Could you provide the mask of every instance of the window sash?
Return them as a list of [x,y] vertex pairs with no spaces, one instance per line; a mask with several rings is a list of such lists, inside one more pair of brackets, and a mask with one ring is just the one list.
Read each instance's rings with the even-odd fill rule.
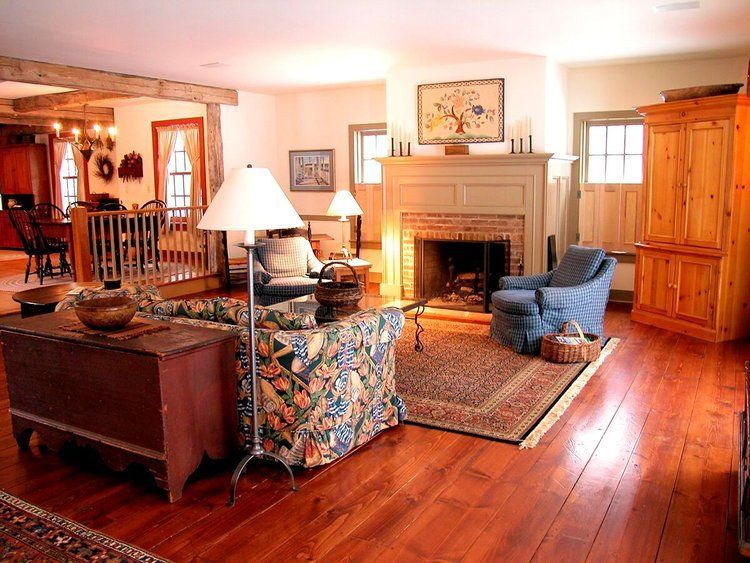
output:
[[[627,168],[628,157],[641,157],[641,166],[643,155],[643,144],[640,152],[627,152],[627,126],[644,125],[644,118],[630,118],[608,119],[592,119],[584,122],[582,140],[582,150],[581,175],[583,183],[642,183],[642,177],[637,181],[629,181],[625,179]],[[589,150],[590,131],[592,127],[605,127],[604,152],[591,154]],[[609,152],[608,139],[610,128],[615,126],[625,126],[622,152]],[[601,181],[594,181],[590,179],[590,165],[593,157],[604,164],[601,170]],[[614,163],[618,157],[622,168],[620,176],[616,179],[608,179],[607,170],[610,162]]]

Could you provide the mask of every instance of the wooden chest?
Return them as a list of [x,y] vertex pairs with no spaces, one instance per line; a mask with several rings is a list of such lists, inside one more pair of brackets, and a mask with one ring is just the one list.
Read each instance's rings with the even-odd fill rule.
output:
[[180,499],[185,481],[196,470],[205,452],[211,458],[227,458],[237,446],[236,397],[234,367],[234,335],[228,332],[170,323],[170,329],[125,341],[73,333],[60,328],[77,320],[71,311],[3,322],[0,333],[7,377],[13,433],[20,447],[27,448],[33,430],[51,449],[59,449],[66,441],[94,448],[111,468],[121,470],[131,463],[142,464],[154,475],[157,485],[167,491],[170,502]]

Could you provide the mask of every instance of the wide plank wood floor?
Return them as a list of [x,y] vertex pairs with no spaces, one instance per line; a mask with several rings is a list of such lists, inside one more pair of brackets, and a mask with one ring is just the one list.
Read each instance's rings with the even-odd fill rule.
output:
[[282,561],[298,559],[338,560],[593,561],[715,561],[736,559],[736,417],[742,407],[743,361],[750,356],[747,342],[711,344],[631,322],[626,307],[612,305],[606,316],[606,332],[623,341],[536,449],[520,450],[514,445],[407,424],[388,431],[344,460],[316,470],[298,471],[300,492],[290,492],[286,476],[274,465],[254,464],[241,482],[236,507],[226,507],[231,464],[209,463],[186,488],[182,501],[169,505],[147,476],[135,471],[124,474],[113,473],[82,453],[46,454],[37,441],[30,452],[19,452],[11,435],[5,374],[0,372],[0,488],[42,507],[176,561]]

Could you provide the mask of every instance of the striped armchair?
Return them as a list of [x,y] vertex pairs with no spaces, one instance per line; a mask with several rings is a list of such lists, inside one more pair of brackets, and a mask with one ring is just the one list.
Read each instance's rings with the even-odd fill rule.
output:
[[540,353],[542,335],[559,331],[563,323],[572,319],[577,321],[585,332],[602,335],[604,314],[616,263],[615,259],[606,257],[603,250],[570,245],[557,270],[531,276],[511,276],[500,278],[500,290],[492,294],[492,318],[490,333],[493,338],[502,344],[510,346],[518,353]]

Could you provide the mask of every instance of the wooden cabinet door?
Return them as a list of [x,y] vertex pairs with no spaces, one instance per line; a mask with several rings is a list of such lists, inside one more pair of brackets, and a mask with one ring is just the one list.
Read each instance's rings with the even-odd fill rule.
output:
[[715,316],[715,289],[718,276],[718,259],[687,255],[677,255],[675,259],[675,273],[676,295],[674,307],[674,316],[687,321],[707,327],[713,327]]
[[687,245],[714,248],[721,248],[725,211],[727,172],[727,160],[729,148],[729,119],[703,122],[691,123],[686,126],[685,147],[685,173],[683,187],[683,213],[681,242]]
[[637,255],[637,268],[638,276],[636,280],[636,308],[668,316],[672,315],[673,296],[674,292],[672,283],[674,266],[671,254],[665,252],[643,249],[639,249]]
[[26,147],[13,147],[0,150],[0,170],[2,175],[0,178],[0,188],[3,194],[19,194],[32,193],[31,184],[28,155]]
[[682,152],[684,128],[679,124],[648,126],[644,202],[645,207],[644,220],[644,240],[654,242],[677,243],[680,232],[679,228],[682,203],[681,177],[682,165]]

